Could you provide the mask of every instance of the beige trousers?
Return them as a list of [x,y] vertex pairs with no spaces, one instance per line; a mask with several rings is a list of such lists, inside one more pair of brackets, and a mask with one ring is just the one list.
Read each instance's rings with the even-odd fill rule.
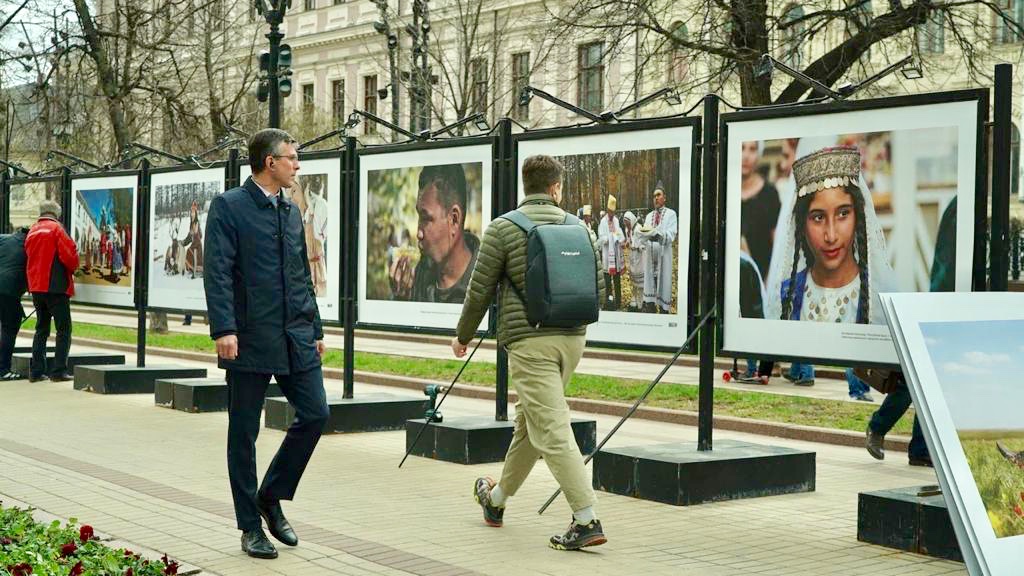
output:
[[518,393],[513,440],[507,454],[499,485],[506,495],[511,496],[515,494],[531,471],[538,458],[542,457],[561,488],[574,512],[597,503],[591,478],[586,469],[570,425],[570,411],[564,395],[564,390],[581,358],[586,336],[551,335],[525,338],[507,346],[509,361],[509,380]]

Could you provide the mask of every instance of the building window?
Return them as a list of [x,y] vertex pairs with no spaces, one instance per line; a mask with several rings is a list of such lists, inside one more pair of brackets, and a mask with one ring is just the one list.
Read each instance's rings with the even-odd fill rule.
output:
[[802,20],[806,14],[801,5],[790,5],[783,13],[780,24],[779,42],[781,61],[791,67],[797,69],[802,67],[803,58],[802,45],[805,28],[805,22]]
[[345,121],[344,103],[345,93],[345,84],[344,80],[334,80],[332,83],[332,116],[334,124],[337,125]]
[[470,69],[472,85],[470,108],[471,113],[484,112],[487,106],[488,86],[488,71],[486,58],[477,58],[470,61]]
[[[997,20],[995,28],[996,32],[996,42],[1001,43],[1013,43],[1022,41],[1024,38],[1019,32],[1020,27],[1024,25],[1024,0],[1002,0],[997,4],[1004,14],[994,14],[993,17]],[[1012,20],[1012,23],[1006,21],[1008,19]]]
[[667,74],[669,84],[675,84],[679,83],[686,79],[688,71],[688,50],[679,43],[688,41],[688,30],[685,24],[677,21],[671,26],[670,40],[672,44],[669,50]]
[[302,102],[301,100],[303,119],[308,122],[313,119],[315,108],[315,100],[314,85],[313,83],[301,85],[302,95]]
[[603,42],[595,42],[578,47],[578,103],[580,107],[593,112],[600,112],[603,107],[603,77],[604,73],[603,58]]
[[[377,103],[378,99],[377,90],[377,75],[364,76],[364,111],[377,115]],[[363,122],[364,130],[364,134],[372,134],[376,133],[376,123],[368,120]]]
[[304,9],[307,11],[311,11],[316,9],[317,8],[316,4],[316,0],[304,0]]
[[512,76],[514,105],[512,109],[512,117],[519,120],[529,120],[529,104],[522,105],[518,102],[524,88],[529,85],[530,79],[530,52],[517,53],[512,55]]
[[925,23],[917,26],[917,35],[919,51],[923,53],[944,53],[944,22],[942,12],[937,11],[928,17]]

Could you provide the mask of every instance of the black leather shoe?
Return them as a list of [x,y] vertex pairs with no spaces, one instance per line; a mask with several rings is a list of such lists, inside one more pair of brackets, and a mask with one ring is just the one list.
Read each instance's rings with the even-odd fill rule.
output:
[[272,536],[281,542],[289,546],[296,546],[298,543],[298,539],[294,531],[283,514],[279,501],[268,502],[260,498],[258,501],[258,508],[261,515],[266,522]]
[[46,376],[40,375],[36,376],[34,375],[30,375],[29,380],[29,382],[33,383],[42,381],[47,379]]
[[265,559],[273,559],[278,557],[278,552],[260,527],[254,530],[243,532],[241,538],[241,548],[250,557]]
[[63,372],[61,373],[54,374],[49,377],[50,381],[55,382],[74,381],[74,375],[68,372]]

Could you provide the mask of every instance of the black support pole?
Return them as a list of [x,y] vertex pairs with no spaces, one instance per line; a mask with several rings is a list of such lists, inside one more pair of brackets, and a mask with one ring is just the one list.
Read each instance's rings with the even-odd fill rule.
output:
[[6,168],[0,174],[0,233],[8,234],[14,231],[11,229],[9,216],[10,212],[10,176]]
[[346,137],[342,168],[343,172],[342,183],[342,245],[346,247],[342,254],[342,303],[344,350],[343,381],[344,385],[343,398],[354,398],[354,359],[355,355],[354,336],[356,312],[358,245],[358,156],[356,152],[357,143],[355,137]]
[[[717,190],[719,101],[716,95],[708,95],[704,97],[702,152],[703,175],[701,190],[701,200],[703,215],[701,223],[701,267],[700,314],[705,314],[714,307],[716,296],[716,269],[718,258],[716,247],[717,215]],[[713,396],[716,322],[708,322],[702,327],[699,342],[699,382],[698,451],[712,451],[713,419]]]
[[140,164],[140,169],[138,179],[137,221],[139,225],[134,232],[135,246],[133,251],[135,283],[135,301],[137,312],[137,368],[145,367],[146,341],[146,318],[148,298],[148,290],[146,265],[148,261],[148,247],[150,184],[151,179],[150,170],[150,163],[147,159],[143,159]]
[[[511,122],[507,119],[502,119],[498,126],[495,148],[497,152],[494,163],[495,205],[492,209],[492,218],[504,213],[515,205],[515,157],[511,131]],[[508,371],[508,357],[502,342],[497,342],[496,351],[496,382],[495,417],[496,421],[508,421],[508,392],[509,388]],[[500,305],[492,306],[490,325],[494,328],[491,333],[496,334],[497,319],[500,312]],[[495,299],[496,304],[500,297],[500,287]]]
[[229,152],[227,162],[225,166],[225,191],[240,186],[239,177],[239,163],[240,151],[236,148],[232,148]]
[[281,96],[279,87],[278,64],[281,41],[285,35],[279,31],[279,21],[272,21],[270,31],[266,36],[269,40],[270,45],[269,50],[269,69],[267,73],[269,88],[269,128],[280,128],[281,122]]
[[996,64],[995,69],[994,114],[992,149],[992,217],[990,229],[990,265],[989,286],[991,291],[1006,291],[1008,287],[1009,229],[1009,211],[1011,171],[1011,124],[1013,89],[1012,64]]

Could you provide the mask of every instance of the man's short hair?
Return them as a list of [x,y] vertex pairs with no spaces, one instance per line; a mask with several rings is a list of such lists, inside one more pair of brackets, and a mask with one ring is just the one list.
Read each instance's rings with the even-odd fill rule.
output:
[[549,187],[561,181],[564,169],[561,163],[553,157],[545,155],[535,155],[527,158],[524,162],[522,170],[522,175],[524,190],[527,195],[543,193],[547,193]]
[[40,217],[48,215],[60,220],[62,213],[62,208],[55,200],[47,199],[40,202],[39,209],[39,213]]
[[279,146],[283,143],[293,144],[297,141],[287,132],[276,128],[267,128],[259,131],[252,135],[248,144],[248,154],[249,162],[253,175],[263,171],[266,157],[276,154]]
[[448,164],[444,165],[425,166],[419,174],[418,189],[421,192],[430,185],[434,186],[437,192],[437,199],[446,212],[456,205],[460,206],[463,214],[462,227],[465,227],[465,219],[468,190],[463,164]]

